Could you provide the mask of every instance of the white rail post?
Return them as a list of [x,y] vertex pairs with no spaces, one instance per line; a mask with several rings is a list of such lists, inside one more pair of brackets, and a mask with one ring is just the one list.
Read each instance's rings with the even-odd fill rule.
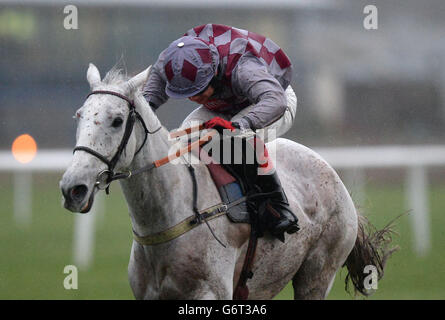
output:
[[106,195],[105,191],[99,191],[95,196],[96,213],[97,217],[96,219],[98,227],[103,225],[105,223],[106,201]]
[[80,269],[84,270],[89,268],[93,260],[95,237],[95,233],[97,216],[103,208],[103,203],[104,199],[102,194],[97,194],[92,208],[88,214],[76,214],[75,218],[74,229],[73,259],[76,266]]
[[74,229],[74,237],[73,256],[74,264],[80,269],[86,269],[90,267],[93,255],[94,235],[94,230],[95,216],[94,211],[93,207],[90,212],[86,214],[76,214],[75,218]]
[[17,225],[21,227],[26,228],[30,226],[32,218],[32,173],[29,171],[18,171],[13,173],[13,182],[14,188],[13,192],[14,206],[13,213],[14,219]]
[[430,222],[428,199],[428,180],[425,167],[419,165],[417,166],[408,167],[407,178],[407,192],[406,192],[408,208],[412,210],[410,214],[410,218],[414,235],[414,243],[413,243],[415,252],[420,256],[426,255],[429,251],[431,247]]
[[358,167],[353,167],[345,170],[345,182],[346,186],[352,197],[357,208],[364,206],[365,196],[366,175],[364,168]]

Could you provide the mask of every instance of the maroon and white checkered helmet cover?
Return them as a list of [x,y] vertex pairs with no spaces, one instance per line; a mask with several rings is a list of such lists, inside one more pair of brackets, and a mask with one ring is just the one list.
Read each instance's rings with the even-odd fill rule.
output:
[[185,98],[193,96],[205,89],[215,74],[218,65],[219,57],[218,51],[214,45],[210,44],[204,40],[190,36],[184,36],[172,42],[166,50],[164,62],[164,69],[167,80],[166,91],[167,95],[173,98]]

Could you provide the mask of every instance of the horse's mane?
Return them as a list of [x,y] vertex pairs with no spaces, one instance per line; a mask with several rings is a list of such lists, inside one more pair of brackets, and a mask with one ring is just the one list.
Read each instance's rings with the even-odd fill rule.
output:
[[115,64],[107,73],[102,81],[103,83],[111,85],[118,85],[122,83],[127,81],[129,78],[127,74],[126,70],[123,69],[116,65]]

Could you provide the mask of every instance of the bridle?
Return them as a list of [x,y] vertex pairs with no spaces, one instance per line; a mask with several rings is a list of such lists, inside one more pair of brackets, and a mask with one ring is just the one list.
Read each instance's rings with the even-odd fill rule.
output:
[[149,131],[141,115],[136,110],[134,102],[124,95],[113,91],[103,90],[96,90],[88,94],[86,98],[94,94],[106,94],[115,96],[125,100],[128,104],[129,110],[129,114],[126,122],[124,134],[116,152],[110,160],[106,157],[98,152],[86,146],[76,146],[73,150],[73,154],[77,151],[84,151],[96,157],[108,166],[108,169],[104,170],[98,174],[95,185],[98,189],[103,190],[105,189],[108,195],[110,183],[115,180],[128,178],[132,175],[131,171],[115,173],[114,171],[115,167],[128,143],[130,137],[136,120],[139,120],[143,127],[145,134],[143,142],[134,154],[137,155],[142,149],[146,141],[149,134],[153,134],[159,131],[163,127],[161,125],[153,131]]
[[[133,175],[148,171],[168,163],[173,159],[205,143],[217,132],[214,130],[202,138],[194,142],[188,144],[188,146],[176,152],[173,157],[169,156],[163,158],[155,161],[141,168],[131,171],[115,173],[114,169],[121,155],[127,144],[132,132],[136,119],[140,120],[145,132],[144,141],[134,154],[137,155],[145,144],[148,134],[154,134],[162,128],[162,125],[153,131],[149,131],[142,117],[136,110],[134,102],[124,95],[113,91],[101,90],[96,90],[88,94],[86,98],[94,94],[107,94],[119,97],[127,102],[129,107],[129,115],[127,119],[124,135],[118,148],[111,160],[91,148],[83,146],[76,146],[73,150],[73,154],[77,151],[84,151],[98,158],[108,166],[108,169],[104,170],[97,175],[95,185],[99,190],[105,190],[108,195],[109,191],[109,186],[113,180],[130,178]],[[201,212],[198,209],[198,184],[193,166],[190,163],[187,167],[191,175],[193,187],[193,206],[194,216],[190,217],[183,222],[177,225],[168,232],[161,232],[161,236],[157,235],[145,237],[139,237],[133,229],[135,240],[141,243],[147,244],[148,238],[150,245],[162,238],[162,242],[168,241],[184,233],[205,222],[210,231],[214,237],[222,246],[226,247],[217,237],[208,223],[208,220],[213,219],[226,213],[229,208],[246,199],[245,196],[228,205],[222,203]],[[189,133],[190,128],[182,132]]]

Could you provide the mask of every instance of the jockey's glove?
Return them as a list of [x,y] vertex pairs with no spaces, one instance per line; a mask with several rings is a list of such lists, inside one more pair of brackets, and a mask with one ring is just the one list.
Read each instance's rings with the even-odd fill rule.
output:
[[217,130],[220,134],[223,134],[223,130],[227,129],[233,131],[240,129],[240,125],[236,122],[232,122],[219,117],[214,117],[204,123],[204,127],[207,129],[213,129]]

